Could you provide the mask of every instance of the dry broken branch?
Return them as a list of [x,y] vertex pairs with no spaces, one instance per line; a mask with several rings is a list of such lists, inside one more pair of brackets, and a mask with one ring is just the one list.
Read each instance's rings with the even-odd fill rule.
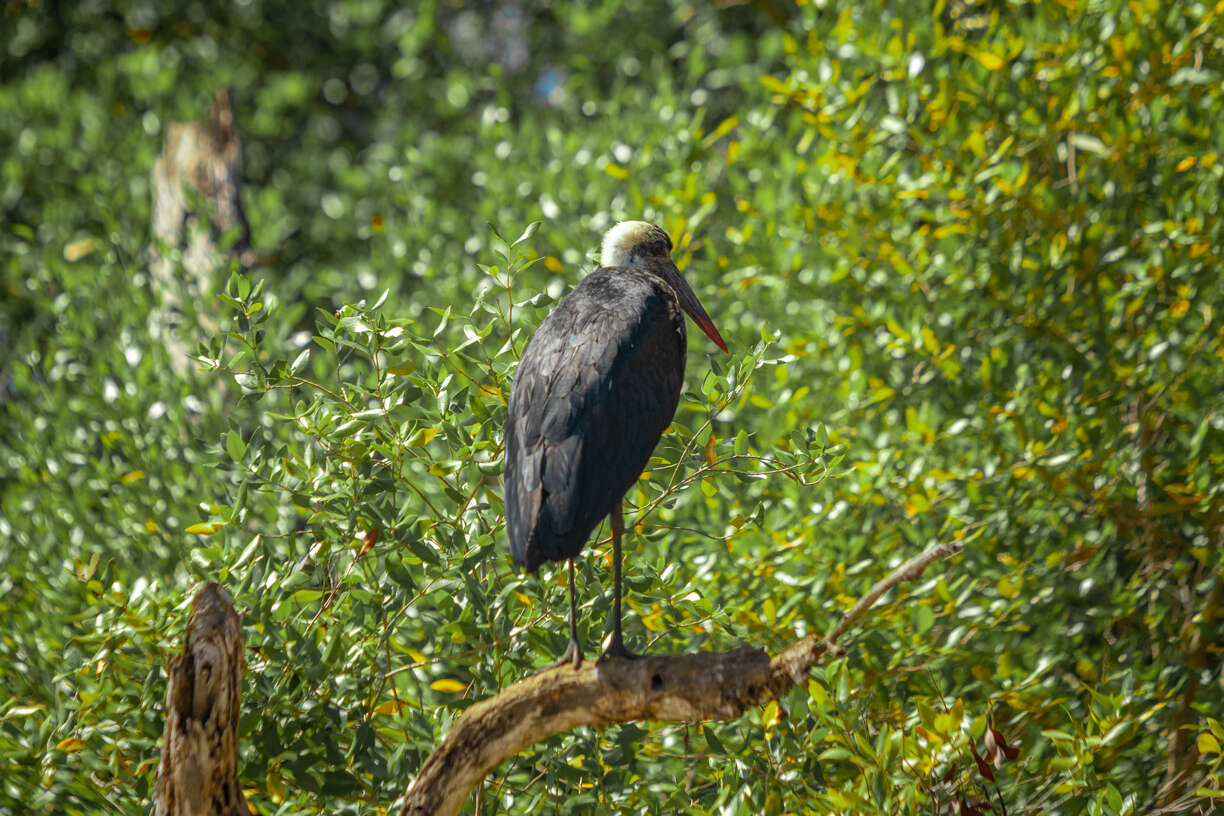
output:
[[505,759],[550,736],[581,726],[599,726],[630,721],[669,721],[734,720],[750,708],[768,703],[807,678],[809,670],[825,653],[838,651],[837,640],[891,589],[901,583],[917,579],[929,565],[958,551],[959,545],[945,544],[933,546],[874,585],[826,636],[808,635],[770,659],[763,650],[744,647],[731,652],[649,657],[631,660],[613,659],[598,664],[588,660],[577,670],[566,664],[548,669],[509,687],[495,697],[473,705],[456,722],[447,737],[425,763],[403,800],[401,816],[451,816],[458,812],[472,789]]
[[[152,229],[155,240],[151,250],[150,267],[152,281],[161,303],[151,316],[150,325],[154,337],[164,337],[172,350],[172,361],[184,372],[187,368],[188,345],[178,325],[182,320],[184,302],[211,302],[210,280],[217,270],[228,263],[231,252],[245,269],[255,262],[250,246],[250,229],[241,201],[242,177],[242,145],[228,91],[218,92],[207,119],[195,122],[169,124],[164,149],[154,165]],[[225,234],[237,234],[233,247],[224,247],[221,242]],[[216,329],[212,320],[204,319],[205,330]]]
[[169,662],[161,761],[157,773],[154,797],[154,816],[247,816],[251,813],[240,787],[237,772],[237,752],[243,654],[241,623],[227,592],[216,583],[209,583],[197,592],[192,602],[193,613],[188,625],[184,654],[174,656]]

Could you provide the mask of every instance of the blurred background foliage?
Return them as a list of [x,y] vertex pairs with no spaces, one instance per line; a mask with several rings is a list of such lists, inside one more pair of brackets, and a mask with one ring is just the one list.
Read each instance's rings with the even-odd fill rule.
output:
[[[158,756],[165,658],[180,646],[189,595],[201,580],[221,580],[247,617],[243,784],[259,812],[383,813],[463,708],[549,663],[565,643],[563,572],[516,575],[505,552],[500,503],[501,427],[514,363],[534,325],[595,260],[600,233],[617,219],[647,217],[672,232],[679,262],[734,349],[728,359],[694,336],[682,408],[637,490],[627,563],[629,647],[660,652],[780,644],[829,626],[871,582],[934,540],[961,540],[965,551],[938,574],[889,598],[843,658],[815,671],[810,685],[736,724],[633,725],[559,736],[505,763],[480,791],[480,813],[1212,813],[1220,800],[1224,554],[1224,297],[1219,282],[1224,129],[1224,3],[1091,2],[995,3],[383,3],[376,0],[117,3],[13,0],[0,17],[0,811],[54,813],[144,812]],[[159,297],[148,279],[150,172],[170,121],[200,119],[217,89],[230,86],[246,148],[244,199],[260,264],[247,276],[218,270],[215,299],[189,304],[225,330],[197,337],[202,372],[183,377],[148,325]],[[608,610],[605,542],[581,562],[582,638],[593,652]]]

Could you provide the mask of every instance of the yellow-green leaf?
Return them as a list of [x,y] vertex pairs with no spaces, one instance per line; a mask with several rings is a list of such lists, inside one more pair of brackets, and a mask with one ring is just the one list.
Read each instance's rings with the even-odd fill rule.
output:
[[762,725],[767,732],[776,724],[779,719],[780,710],[777,701],[773,700],[765,706],[761,713],[761,721]]
[[886,318],[885,322],[886,326],[891,333],[906,343],[912,342],[912,335],[907,331],[895,320],[891,318]]
[[782,81],[770,75],[763,75],[760,80],[763,86],[776,93],[785,94],[790,92],[787,85]]
[[418,429],[406,443],[410,447],[419,447],[429,443],[439,433],[438,428],[426,427]]
[[202,522],[190,525],[186,528],[186,532],[197,535],[206,536],[213,534],[225,526],[224,522],[214,522]]
[[1197,742],[1197,749],[1200,754],[1217,753],[1221,753],[1221,746],[1218,740],[1209,732],[1204,731],[1198,735]]
[[926,496],[921,493],[914,493],[908,499],[905,505],[905,510],[908,516],[913,516],[927,512],[930,508],[930,503]]
[[98,241],[93,238],[86,238],[67,244],[62,252],[65,259],[70,262],[74,262],[84,257],[94,251],[98,245]]
[[1004,60],[998,56],[988,51],[979,51],[974,53],[975,58],[985,67],[989,70],[994,71],[1001,70],[1005,65]]
[[707,143],[711,143],[715,141],[732,130],[738,123],[738,117],[733,115],[722,121],[706,138]]
[[456,693],[464,691],[467,687],[465,684],[453,679],[445,678],[435,681],[430,684],[430,689],[446,693]]
[[979,130],[975,130],[964,140],[964,146],[979,158],[985,158],[985,142],[983,134]]

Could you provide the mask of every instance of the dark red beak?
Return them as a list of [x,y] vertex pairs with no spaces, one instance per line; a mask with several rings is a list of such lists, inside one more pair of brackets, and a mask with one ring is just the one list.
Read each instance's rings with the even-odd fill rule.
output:
[[718,330],[690,287],[673,264],[672,268],[675,273],[677,295],[681,307],[694,321],[701,330],[725,353],[729,353],[729,349],[723,340]]

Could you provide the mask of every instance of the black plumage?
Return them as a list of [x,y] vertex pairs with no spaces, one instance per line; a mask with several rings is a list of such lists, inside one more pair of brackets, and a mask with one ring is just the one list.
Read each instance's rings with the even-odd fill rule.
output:
[[682,388],[686,353],[685,311],[725,351],[714,325],[670,259],[671,241],[660,228],[641,222],[625,222],[610,231],[602,248],[606,266],[590,274],[559,303],[533,335],[519,363],[509,403],[506,437],[505,507],[510,548],[515,565],[534,572],[546,561],[570,560],[570,644],[563,661],[582,661],[576,634],[573,561],[604,516],[611,517],[614,547],[613,638],[607,654],[633,656],[624,648],[620,623],[620,544],[622,499],[642,471],[676,409]]
[[533,335],[516,374],[509,410],[507,433],[506,511],[511,551],[516,565],[533,572],[544,562],[577,557],[592,532],[637,479],[675,411],[683,382],[686,346],[685,327],[675,296],[657,276],[635,270],[601,268],[584,279],[550,314]]

